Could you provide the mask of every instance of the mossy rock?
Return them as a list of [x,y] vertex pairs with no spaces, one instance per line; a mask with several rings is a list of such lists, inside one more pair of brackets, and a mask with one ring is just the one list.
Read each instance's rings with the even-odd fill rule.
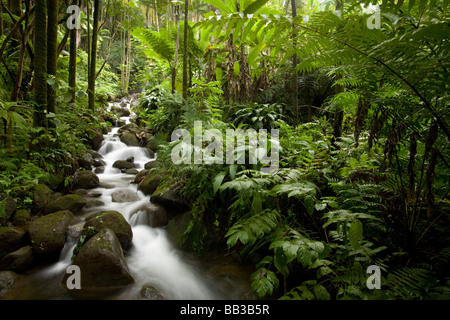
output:
[[[99,291],[106,294],[112,292],[134,282],[134,280],[130,273],[119,241],[114,231],[105,227],[85,243],[72,263],[80,268],[81,276],[81,289],[77,290],[71,290],[70,292],[80,297],[87,297],[91,294],[96,293],[97,298]],[[65,274],[62,281],[62,285],[66,286],[69,274]]]
[[34,259],[33,252],[31,246],[25,246],[15,251],[10,253],[4,257],[0,261],[0,270],[9,270],[20,273],[29,269],[33,266]]
[[99,187],[100,183],[98,176],[93,172],[88,170],[82,170],[76,172],[73,178],[73,183],[72,188],[73,190],[78,189],[91,189]]
[[29,211],[25,209],[19,209],[21,210],[17,210],[13,216],[13,224],[16,226],[24,226],[28,224],[31,220],[31,215]]
[[139,146],[139,141],[135,134],[136,133],[129,132],[125,132],[120,135],[120,141],[127,145],[128,146]]
[[84,235],[86,241],[95,234],[104,229],[109,229],[113,231],[116,235],[121,245],[124,250],[128,250],[132,244],[133,234],[130,224],[126,220],[122,215],[122,214],[116,211],[106,211],[104,212],[96,213],[89,216],[86,219],[85,226],[84,224],[82,235]]
[[75,214],[79,213],[86,204],[88,202],[82,196],[75,194],[69,194],[61,197],[49,203],[46,207],[44,212],[47,214],[64,210],[68,210]]
[[119,169],[131,169],[133,168],[133,164],[128,161],[124,160],[117,160],[113,163],[113,167]]
[[142,179],[138,186],[138,190],[142,191],[144,194],[148,195],[152,195],[158,187],[165,173],[159,172],[158,173],[150,171],[145,178]]
[[12,197],[5,193],[0,193],[0,225],[6,224],[6,223],[10,218],[15,211],[17,206],[15,201]]
[[70,211],[66,210],[55,212],[39,218],[35,220],[29,225],[28,232],[32,245],[33,252],[38,255],[43,256],[49,256],[58,254],[65,244],[68,228],[74,217]]
[[33,205],[36,211],[39,211],[43,209],[52,199],[52,191],[47,185],[43,184],[39,184],[33,187]]
[[8,254],[18,249],[24,245],[26,241],[26,232],[22,228],[12,227],[0,227],[0,259],[1,259]]

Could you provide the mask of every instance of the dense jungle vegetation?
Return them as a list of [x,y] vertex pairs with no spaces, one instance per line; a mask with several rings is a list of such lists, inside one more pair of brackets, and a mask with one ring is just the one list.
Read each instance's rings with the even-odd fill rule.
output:
[[[241,262],[255,266],[250,285],[259,298],[294,299],[450,299],[450,222],[450,98],[449,94],[450,6],[447,0],[268,0],[140,0],[2,0],[0,30],[0,223],[5,226],[11,223],[6,216],[7,197],[13,198],[20,210],[32,208],[32,188],[40,182],[61,193],[69,192],[73,175],[79,168],[78,159],[89,149],[98,148],[98,137],[114,125],[117,115],[107,109],[107,102],[136,93],[140,101],[133,109],[138,124],[152,131],[151,142],[157,146],[157,162],[151,173],[163,176],[159,192],[175,186],[187,205],[188,220],[182,238],[182,247],[202,255],[215,250],[231,252]],[[279,129],[279,139],[268,139],[279,147],[279,169],[274,173],[263,173],[263,163],[174,164],[170,155],[180,142],[170,140],[174,130],[183,128],[192,133],[195,121],[202,121],[200,130],[255,129]],[[373,264],[381,269],[381,289],[368,289],[366,269]],[[67,8],[72,4],[82,9],[78,21]],[[207,145],[199,150],[207,155]],[[77,27],[68,29],[70,21]]]

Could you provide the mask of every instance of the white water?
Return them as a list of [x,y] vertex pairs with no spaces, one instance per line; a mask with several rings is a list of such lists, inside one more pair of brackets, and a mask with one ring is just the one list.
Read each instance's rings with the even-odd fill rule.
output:
[[[155,160],[155,158],[150,158],[146,149],[138,147],[129,147],[121,142],[117,134],[119,128],[115,127],[106,135],[101,147],[98,151],[102,156],[106,164],[104,173],[98,174],[100,182],[100,187],[90,191],[102,194],[95,199],[103,201],[104,205],[85,210],[83,216],[87,216],[94,212],[114,210],[120,212],[131,225],[133,233],[133,239],[131,248],[125,255],[129,270],[136,282],[126,288],[126,292],[121,292],[110,298],[117,299],[142,299],[140,292],[143,286],[151,286],[155,288],[167,299],[218,299],[223,298],[211,290],[207,280],[203,278],[198,266],[194,266],[183,259],[183,254],[173,246],[164,228],[152,228],[147,225],[147,214],[139,210],[144,205],[149,203],[150,197],[137,190],[137,185],[130,183],[136,176],[122,173],[111,165],[117,160],[124,160],[130,157],[134,157],[134,165],[137,170],[142,170],[146,162]],[[71,299],[70,294],[60,287],[60,282],[71,261],[72,254],[78,239],[69,237],[60,254],[59,261],[49,266],[45,267],[30,275],[29,279],[30,285],[21,291],[25,294],[20,298],[31,299]],[[112,201],[112,193],[120,189],[129,189],[138,196],[139,200],[131,202],[117,203]],[[85,221],[78,221],[77,225],[81,228]],[[129,124],[129,117],[121,119]]]
[[[156,288],[165,296],[170,299],[214,299],[218,298],[207,286],[200,275],[196,270],[182,259],[180,252],[174,248],[163,228],[152,228],[146,225],[146,215],[141,213],[138,209],[150,201],[150,197],[137,190],[137,184],[129,184],[134,179],[134,175],[121,174],[119,169],[111,167],[116,160],[124,160],[129,157],[134,157],[135,168],[139,170],[144,168],[145,163],[156,159],[149,158],[147,151],[139,147],[128,147],[115,136],[118,128],[114,128],[109,134],[105,135],[105,139],[99,151],[106,164],[104,173],[98,175],[101,184],[108,184],[108,188],[97,188],[102,194],[98,199],[104,202],[104,206],[94,208],[98,211],[103,210],[112,210],[119,211],[132,226],[133,236],[133,245],[126,258],[130,272],[135,280],[134,290],[140,290],[143,285],[150,285]],[[129,189],[137,194],[139,200],[134,202],[118,203],[112,202],[111,194],[119,189]]]
[[[103,206],[93,208],[95,212],[113,210],[120,212],[131,225],[133,233],[133,241],[131,249],[126,255],[126,260],[131,274],[135,280],[135,284],[121,297],[128,298],[135,298],[144,285],[150,285],[157,289],[168,299],[215,299],[220,298],[209,289],[205,281],[197,270],[182,259],[181,253],[173,247],[164,228],[152,228],[147,225],[147,215],[138,209],[150,201],[150,197],[137,190],[137,185],[129,183],[134,179],[134,175],[122,174],[119,169],[111,167],[116,160],[124,160],[130,157],[134,157],[134,167],[138,170],[142,170],[147,162],[155,160],[155,158],[150,158],[146,149],[138,147],[129,147],[121,142],[117,134],[119,128],[115,127],[107,134],[98,152],[102,155],[106,164],[104,172],[98,175],[100,182],[100,187],[94,190],[103,193],[98,199],[104,202]],[[120,189],[128,189],[138,195],[139,201],[120,203],[112,202],[111,194]],[[64,270],[70,263],[71,249],[69,254],[63,255],[58,263],[50,268],[55,268],[59,271]],[[129,124],[129,117],[121,117],[125,122]]]

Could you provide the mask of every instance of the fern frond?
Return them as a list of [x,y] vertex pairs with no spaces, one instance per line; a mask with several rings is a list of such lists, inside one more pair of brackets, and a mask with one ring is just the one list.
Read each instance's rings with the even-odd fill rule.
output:
[[228,238],[227,243],[229,248],[234,247],[239,240],[243,245],[252,246],[257,240],[262,238],[278,226],[279,213],[275,210],[265,210],[253,215],[247,215],[238,220],[228,231],[224,237]]

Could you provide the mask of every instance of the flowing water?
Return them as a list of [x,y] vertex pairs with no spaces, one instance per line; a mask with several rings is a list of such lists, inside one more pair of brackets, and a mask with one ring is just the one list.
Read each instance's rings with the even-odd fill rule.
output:
[[[211,265],[212,258],[206,263],[174,247],[165,229],[149,227],[145,212],[138,209],[150,201],[150,197],[137,190],[137,185],[130,182],[134,179],[134,175],[122,173],[119,169],[113,167],[113,163],[117,160],[124,160],[130,157],[134,158],[134,165],[137,170],[142,170],[147,162],[156,160],[150,157],[146,149],[138,147],[130,147],[121,142],[117,134],[119,128],[115,127],[106,136],[99,151],[106,163],[104,172],[99,174],[100,186],[90,191],[91,196],[95,194],[95,199],[102,201],[103,205],[84,210],[83,217],[95,212],[113,210],[120,212],[131,225],[133,233],[133,241],[131,249],[125,255],[130,272],[136,282],[115,295],[107,297],[111,299],[141,299],[140,290],[147,285],[156,289],[166,299],[240,299],[244,293],[248,292],[248,273],[235,266],[230,260],[220,258],[213,262],[219,265]],[[45,266],[32,271],[22,277],[18,284],[3,298],[12,299],[74,299],[68,290],[62,288],[60,282],[67,268],[71,263],[72,253],[78,239],[69,237],[61,253],[59,261],[49,266]],[[138,196],[138,201],[119,203],[112,201],[112,193],[123,188]],[[85,221],[82,217],[76,224],[80,229]],[[123,117],[126,123],[130,121],[129,117]]]

